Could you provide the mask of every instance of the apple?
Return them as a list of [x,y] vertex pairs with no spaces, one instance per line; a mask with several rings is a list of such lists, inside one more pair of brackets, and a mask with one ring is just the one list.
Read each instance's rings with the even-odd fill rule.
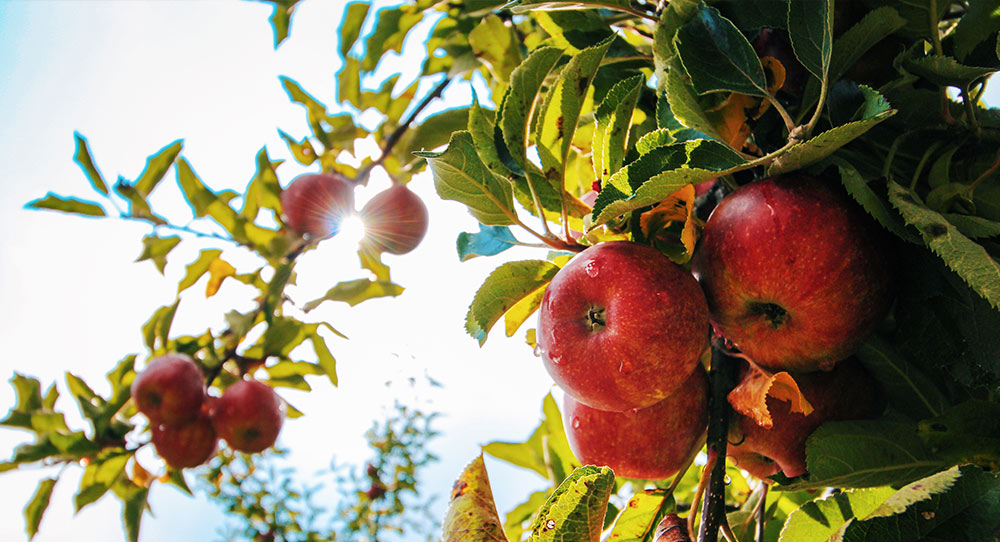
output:
[[253,380],[241,380],[228,387],[216,402],[212,411],[213,425],[218,435],[228,443],[233,449],[248,453],[258,453],[272,446],[276,441],[284,420],[284,403],[269,385]]
[[704,290],[715,326],[753,361],[767,369],[797,371],[828,370],[838,361],[852,355],[868,333],[886,314],[893,299],[889,250],[881,229],[844,193],[829,182],[797,173],[750,182],[723,199],[710,216],[692,261],[692,269]]
[[200,369],[189,356],[182,354],[166,354],[151,360],[147,367],[136,376],[131,385],[131,395],[138,410],[148,418],[153,426],[160,425],[182,425],[195,419],[200,411],[205,395],[203,376]]
[[298,176],[282,191],[280,197],[286,224],[298,233],[320,238],[336,234],[344,217],[354,212],[354,203],[353,184],[345,177],[337,173],[311,173]]
[[569,394],[565,394],[563,413],[566,434],[572,450],[583,465],[609,466],[618,477],[657,480],[667,478],[677,473],[691,457],[695,448],[700,442],[708,423],[708,379],[706,370],[698,364],[690,375],[679,382],[680,386],[671,395],[649,407],[621,412],[611,412],[594,409],[576,401]]
[[428,211],[421,199],[403,184],[396,184],[390,188],[377,194],[365,204],[360,213],[361,218],[365,226],[365,234],[361,245],[377,252],[386,252],[398,255],[408,253],[417,247],[425,235],[428,227]]
[[650,406],[671,394],[694,369],[707,345],[709,327],[707,306],[702,292],[692,275],[652,247],[625,241],[615,241],[595,245],[581,252],[556,274],[544,293],[540,308],[537,332],[537,350],[554,381],[578,402],[600,410],[622,411]]
[[771,430],[759,426],[753,418],[738,414],[731,424],[728,454],[738,466],[762,480],[781,471],[788,477],[800,476],[806,472],[806,440],[819,426],[828,421],[875,418],[883,412],[886,402],[878,384],[866,371],[855,357],[837,364],[832,371],[800,374],[794,376],[800,390],[814,409],[808,416],[790,411],[790,402],[768,396],[766,403],[773,421]]
[[213,455],[219,441],[206,408],[202,410],[193,421],[178,426],[156,425],[152,426],[152,442],[158,454],[171,466],[178,469],[195,467],[204,463]]

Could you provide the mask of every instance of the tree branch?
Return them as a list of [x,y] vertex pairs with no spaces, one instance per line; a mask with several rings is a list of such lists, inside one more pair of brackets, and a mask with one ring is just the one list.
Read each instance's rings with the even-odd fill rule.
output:
[[725,521],[725,465],[730,409],[727,396],[735,385],[734,376],[735,360],[719,348],[713,347],[710,373],[709,422],[707,441],[708,454],[716,458],[710,474],[707,490],[702,507],[702,519],[699,529],[698,542],[717,542],[720,528]]

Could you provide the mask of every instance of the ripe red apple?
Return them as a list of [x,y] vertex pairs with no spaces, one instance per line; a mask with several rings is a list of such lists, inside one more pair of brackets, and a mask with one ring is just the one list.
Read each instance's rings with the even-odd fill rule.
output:
[[428,223],[428,214],[426,206],[419,197],[402,184],[395,184],[390,188],[377,194],[362,208],[360,215],[365,227],[365,235],[361,244],[377,252],[387,252],[393,254],[404,254],[410,252],[419,245],[427,231]]
[[537,343],[544,365],[556,383],[577,401],[601,410],[622,411],[650,406],[671,394],[694,368],[707,345],[708,331],[708,312],[702,291],[689,273],[652,247],[624,241],[597,244],[580,253],[558,272],[546,289],[539,312]]
[[871,329],[887,314],[892,298],[889,251],[882,232],[856,204],[829,182],[796,173],[749,183],[723,199],[710,216],[691,265],[704,290],[713,320],[725,337],[758,364],[769,369],[797,371],[827,370],[854,352]]
[[131,395],[138,410],[148,418],[153,426],[162,425],[180,425],[190,422],[197,417],[205,396],[202,372],[189,356],[181,354],[167,354],[153,359],[144,370],[138,373],[131,386]]
[[213,425],[218,435],[228,443],[233,449],[248,453],[260,452],[272,446],[276,441],[284,420],[284,405],[280,398],[269,385],[253,380],[241,380],[228,387],[216,402],[212,411]]
[[886,403],[878,384],[854,357],[840,362],[831,372],[819,372],[795,375],[795,379],[802,393],[815,409],[810,415],[790,412],[790,402],[767,397],[767,406],[773,421],[772,429],[761,427],[752,418],[738,414],[731,426],[730,443],[728,453],[738,467],[761,479],[782,471],[788,478],[806,473],[806,457],[805,448],[807,439],[819,426],[828,421],[874,418],[882,413]]
[[594,409],[576,401],[567,393],[564,398],[563,418],[567,436],[572,450],[581,463],[609,467],[620,477],[660,480],[671,476],[680,470],[691,456],[707,426],[708,420],[708,373],[698,364],[690,375],[679,382],[680,386],[673,394],[649,407],[621,412],[611,412]]
[[315,173],[299,175],[282,191],[280,197],[286,225],[300,234],[308,234],[314,237],[324,237],[336,234],[344,217],[354,212],[354,203],[353,184],[343,176],[337,173]]
[[152,441],[158,454],[171,466],[175,468],[191,468],[205,463],[215,452],[218,441],[209,413],[204,408],[195,420],[179,426],[157,425],[152,426]]

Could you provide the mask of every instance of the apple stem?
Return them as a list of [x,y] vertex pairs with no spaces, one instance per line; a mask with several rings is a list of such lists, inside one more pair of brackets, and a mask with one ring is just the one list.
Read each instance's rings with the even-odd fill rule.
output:
[[731,409],[727,397],[735,385],[734,370],[737,366],[734,359],[721,349],[713,346],[711,366],[709,374],[711,392],[709,398],[709,423],[707,437],[707,447],[710,459],[710,466],[706,465],[706,470],[711,469],[701,512],[702,520],[699,527],[698,542],[717,542],[720,528],[725,524],[725,501],[726,453],[729,421]]
[[756,518],[755,541],[758,542],[764,542],[765,524],[766,519],[765,515],[766,507],[766,501],[768,489],[768,485],[761,481],[761,493],[760,500],[755,511]]

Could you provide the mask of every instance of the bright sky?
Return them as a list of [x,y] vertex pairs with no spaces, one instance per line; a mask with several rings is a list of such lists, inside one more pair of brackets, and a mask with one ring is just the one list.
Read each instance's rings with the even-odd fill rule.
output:
[[[266,144],[271,157],[292,159],[276,132],[280,128],[299,138],[307,133],[302,107],[289,103],[277,76],[290,76],[323,102],[333,104],[337,27],[343,1],[304,1],[293,22],[292,37],[274,52],[267,5],[250,2],[38,1],[0,1],[0,164],[4,165],[0,206],[0,344],[4,345],[0,374],[6,380],[15,370],[64,386],[64,371],[72,371],[103,392],[103,374],[126,354],[144,351],[138,328],[158,306],[170,303],[183,268],[205,245],[187,242],[173,253],[164,279],[150,262],[133,263],[148,226],[109,220],[93,220],[23,209],[23,204],[50,191],[92,199],[93,193],[72,159],[74,129],[88,138],[98,165],[110,182],[120,174],[134,180],[148,155],[177,138],[186,140],[183,154],[212,189],[242,189],[254,173],[253,155]],[[326,466],[335,455],[340,462],[361,462],[370,455],[362,434],[393,400],[383,382],[426,373],[445,384],[444,390],[419,390],[420,396],[446,415],[437,425],[443,433],[431,450],[443,460],[426,471],[424,491],[441,495],[435,509],[441,518],[450,484],[483,443],[493,440],[523,440],[537,424],[542,399],[552,383],[520,336],[506,340],[498,330],[482,350],[463,331],[465,311],[481,281],[503,258],[479,259],[459,264],[454,245],[459,231],[477,231],[476,223],[461,205],[436,198],[430,177],[421,175],[410,185],[431,208],[428,239],[411,255],[387,258],[395,281],[408,288],[400,298],[369,301],[357,307],[327,304],[307,317],[326,320],[352,338],[329,341],[338,362],[339,389],[315,378],[313,393],[280,392],[308,415],[285,425],[280,444],[292,450],[291,462],[306,476]],[[118,503],[109,496],[74,517],[70,503],[83,469],[68,469],[57,486],[37,540],[123,540]],[[150,500],[156,517],[143,520],[144,542],[211,539],[223,516],[214,505],[157,485]],[[301,303],[323,294],[332,283],[364,276],[346,239],[333,239],[302,258],[294,298]],[[248,308],[254,292],[228,282],[217,297],[204,301],[202,283],[188,291],[175,324],[175,333],[221,327],[221,315],[231,307]],[[22,509],[45,470],[0,474],[0,541],[24,541]],[[536,475],[487,462],[501,514],[544,484]],[[182,222],[187,212],[171,172],[154,197]],[[5,457],[27,434],[0,429],[0,455]],[[446,93],[450,104],[470,101],[469,84],[457,83]],[[224,255],[242,272],[254,263],[240,250],[229,250]],[[384,74],[414,69],[417,63],[394,58],[383,65]],[[369,187],[358,191],[358,206],[389,182],[377,176]],[[0,385],[0,412],[15,401],[9,384]],[[540,253],[525,249],[506,252],[504,259],[540,258]],[[290,162],[278,171],[284,184],[302,170]],[[66,396],[59,404],[71,414],[76,408]],[[990,102],[1000,103],[994,86]]]
[[[65,387],[64,371],[73,371],[104,392],[104,373],[126,354],[144,351],[138,330],[155,308],[173,302],[177,281],[203,244],[186,242],[171,254],[165,279],[150,262],[135,263],[147,225],[24,210],[23,204],[50,191],[91,199],[95,195],[72,159],[74,129],[88,138],[99,168],[108,180],[137,177],[148,155],[176,139],[185,139],[184,155],[209,187],[243,189],[254,173],[253,155],[265,144],[272,158],[292,158],[277,134],[278,127],[299,138],[307,133],[304,110],[288,101],[277,76],[288,75],[326,104],[334,103],[334,74],[340,65],[335,37],[343,2],[305,2],[296,13],[290,38],[275,52],[267,5],[250,2],[139,2],[39,1],[0,3],[0,163],[4,164],[0,205],[0,343],[6,348],[0,364],[3,381],[16,370]],[[362,435],[393,401],[383,382],[427,373],[446,387],[418,393],[446,416],[436,425],[443,433],[431,450],[443,460],[427,470],[424,491],[440,495],[435,509],[441,518],[452,481],[483,444],[492,440],[524,440],[538,423],[542,398],[552,383],[521,337],[507,340],[499,330],[482,350],[463,330],[465,311],[480,283],[502,258],[458,262],[454,241],[459,231],[477,231],[476,223],[461,205],[438,199],[429,176],[420,176],[410,186],[430,206],[431,228],[423,244],[409,256],[387,256],[395,281],[408,288],[398,299],[373,300],[353,308],[331,302],[306,317],[327,320],[352,340],[328,340],[338,362],[339,388],[317,377],[312,393],[279,390],[308,416],[287,423],[280,440],[305,478],[326,466],[335,455],[340,462],[361,462],[370,455]],[[123,540],[118,502],[109,496],[74,517],[70,503],[83,469],[70,468],[61,478],[36,540]],[[210,540],[223,516],[213,504],[190,498],[168,486],[156,486],[150,499],[156,519],[144,518],[142,541]],[[322,295],[334,282],[365,277],[347,240],[333,239],[301,259],[294,299],[301,303]],[[193,332],[220,325],[229,307],[249,308],[254,294],[239,283],[225,284],[217,297],[204,302],[202,283],[186,292],[173,333]],[[0,541],[25,540],[22,510],[40,478],[54,472],[32,470],[1,475]],[[536,475],[488,462],[501,513],[544,484]],[[182,224],[188,215],[172,171],[153,196]],[[0,429],[0,455],[6,457],[28,434]],[[454,104],[470,102],[469,84],[459,82],[446,96]],[[378,177],[357,193],[359,206],[389,182]],[[237,249],[224,254],[242,272],[254,263]],[[15,400],[9,384],[1,383],[0,408],[4,414]],[[389,73],[411,69],[418,64],[394,58],[382,67]],[[303,170],[290,162],[278,170],[283,185]],[[503,255],[513,260],[544,255],[525,249]],[[59,405],[72,414],[76,408],[66,392]]]

